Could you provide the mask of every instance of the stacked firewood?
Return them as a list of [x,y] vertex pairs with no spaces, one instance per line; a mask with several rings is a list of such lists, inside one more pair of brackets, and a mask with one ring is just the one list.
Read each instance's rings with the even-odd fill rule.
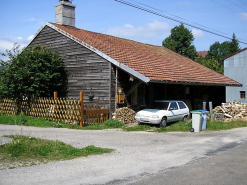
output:
[[127,107],[124,107],[122,108],[117,109],[116,113],[117,114],[113,113],[113,119],[115,119],[115,118],[123,123],[127,124],[136,123],[138,122],[135,120],[135,116],[136,112],[133,110]]
[[247,104],[245,103],[234,102],[230,102],[228,103],[222,103],[222,105],[220,106],[215,107],[213,110],[214,114],[221,114],[224,116],[222,116],[224,121],[235,120],[242,120],[247,121]]

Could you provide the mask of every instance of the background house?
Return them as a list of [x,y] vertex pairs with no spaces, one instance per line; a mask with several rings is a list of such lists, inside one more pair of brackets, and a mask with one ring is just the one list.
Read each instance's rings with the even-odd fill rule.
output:
[[[44,45],[50,47],[62,56],[69,73],[68,82],[68,97],[78,97],[79,91],[84,91],[84,103],[96,103],[109,108],[110,112],[114,112],[117,107],[129,105],[135,110],[150,104],[157,99],[176,99],[183,100],[189,105],[190,109],[201,109],[203,100],[204,102],[212,101],[215,106],[225,101],[225,86],[241,86],[241,84],[199,64],[164,47],[151,45],[103,34],[83,30],[75,27],[75,6],[69,1],[61,1],[56,7],[56,23],[46,23],[38,32],[28,46]],[[91,102],[87,96],[91,91],[95,96]],[[117,94],[121,91],[121,99]]]
[[224,75],[239,82],[243,84],[243,86],[241,87],[226,87],[226,102],[235,101],[246,103],[247,103],[246,95],[247,87],[247,72],[246,74],[247,68],[247,48],[245,48],[224,59]]

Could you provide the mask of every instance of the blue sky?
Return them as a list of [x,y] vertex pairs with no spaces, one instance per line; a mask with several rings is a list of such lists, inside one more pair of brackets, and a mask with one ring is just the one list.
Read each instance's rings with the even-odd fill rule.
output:
[[[179,25],[179,23],[124,5],[113,0],[74,0],[72,4],[76,5],[76,27],[87,30],[107,34],[151,44],[157,45],[161,45],[163,40],[169,36],[171,29],[175,26]],[[155,0],[135,0],[163,11],[158,13],[166,15],[172,14],[195,23],[208,27],[212,31],[216,30],[222,32],[230,38],[234,32],[241,41],[247,42],[247,0]],[[46,22],[55,22],[55,5],[60,2],[56,0],[0,0],[0,15],[1,19],[0,30],[0,52],[4,52],[7,49],[11,49],[14,43],[18,43],[23,47],[27,45],[31,39]],[[226,41],[227,39],[204,32],[188,26],[187,28],[193,32],[195,39],[194,44],[197,51],[208,50],[211,44],[217,41],[222,42]],[[247,47],[247,44],[240,44],[241,48]],[[126,1],[137,4],[135,1],[127,0]]]

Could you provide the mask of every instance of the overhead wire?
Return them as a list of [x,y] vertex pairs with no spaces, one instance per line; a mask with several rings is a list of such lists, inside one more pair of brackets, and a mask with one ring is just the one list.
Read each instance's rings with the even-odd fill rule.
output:
[[227,1],[236,6],[244,10],[245,11],[247,11],[246,9],[242,7],[237,4],[232,2],[229,0],[227,0]]
[[210,29],[219,33],[221,33],[226,35],[228,34],[215,30],[200,24],[193,22],[178,16],[165,12],[162,10],[155,8],[151,6],[147,5],[144,4],[134,0],[129,0],[135,2],[142,5],[158,11],[165,13],[174,17],[177,17],[178,18],[189,22],[203,27],[209,29]]
[[[231,40],[232,40],[232,38],[228,36],[227,36],[217,33],[214,32],[197,26],[188,23],[174,18],[151,10],[137,5],[123,0],[113,0],[115,1],[129,6],[146,12],[162,17],[173,21],[178,22],[185,25],[201,30],[218,36]],[[238,39],[239,43],[247,44],[247,42],[242,41]]]
[[242,1],[243,0],[238,0],[241,2],[246,5],[247,5],[247,3]]
[[234,12],[243,17],[244,17],[246,20],[247,16],[244,15],[239,13],[239,12],[236,11],[228,7],[217,2],[213,0],[210,0],[213,2],[223,7],[224,7],[229,10]]

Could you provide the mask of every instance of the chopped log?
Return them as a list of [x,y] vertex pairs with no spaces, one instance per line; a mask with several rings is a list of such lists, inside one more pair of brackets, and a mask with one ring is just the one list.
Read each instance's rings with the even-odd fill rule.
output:
[[228,118],[232,118],[232,116],[228,114],[224,114],[224,116]]

